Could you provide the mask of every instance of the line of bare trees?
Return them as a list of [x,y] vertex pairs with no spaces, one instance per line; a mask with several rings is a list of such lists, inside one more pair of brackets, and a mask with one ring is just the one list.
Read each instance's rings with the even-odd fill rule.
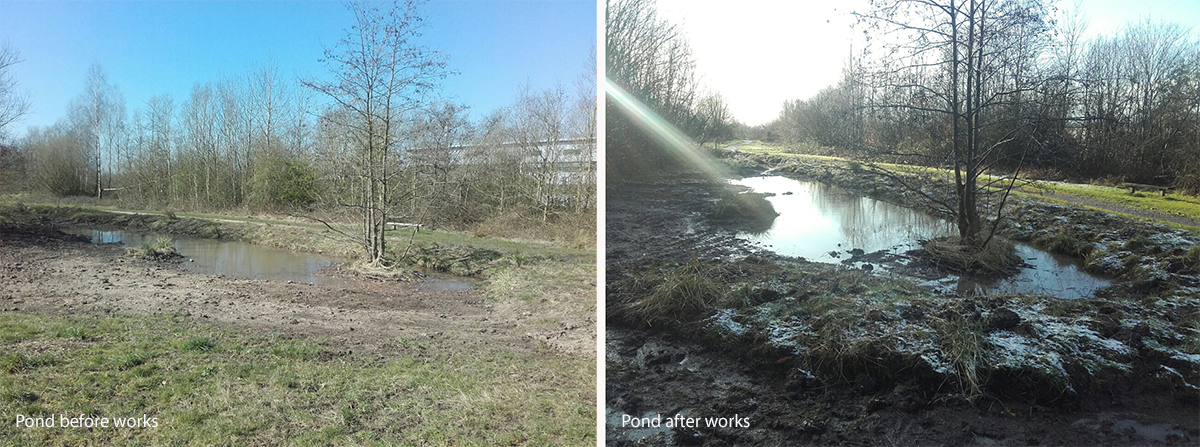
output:
[[17,81],[11,72],[13,66],[22,62],[21,56],[16,49],[5,43],[0,49],[0,189],[5,188],[13,182],[12,178],[17,177],[23,167],[21,159],[14,146],[9,144],[12,129],[17,121],[29,112],[30,105],[29,98],[19,92]]
[[595,66],[586,67],[573,93],[562,85],[538,91],[524,87],[513,104],[472,123],[467,106],[436,98],[432,92],[446,71],[444,58],[417,43],[418,2],[408,0],[379,10],[373,5],[350,3],[359,21],[341,44],[326,50],[332,73],[328,80],[284,78],[273,63],[261,64],[248,75],[195,84],[184,102],[162,94],[129,113],[119,89],[111,84],[99,64],[90,68],[84,90],[72,103],[65,117],[52,126],[31,128],[16,145],[20,162],[19,183],[28,189],[60,196],[89,196],[131,207],[159,209],[281,211],[361,224],[363,246],[372,263],[381,263],[388,249],[382,237],[386,221],[402,221],[466,229],[490,219],[502,218],[551,223],[558,221],[595,222]]
[[1052,179],[1125,181],[1169,186],[1200,194],[1200,45],[1181,25],[1135,21],[1112,35],[1086,40],[1081,37],[1085,24],[1075,15],[1052,21],[1049,5],[1036,1],[947,0],[882,2],[860,16],[878,42],[862,53],[853,55],[840,82],[807,99],[786,101],[778,120],[751,132],[760,137],[795,143],[808,143],[815,149],[937,166],[954,167],[956,149],[974,159],[978,169],[1010,173],[1019,171]]
[[664,172],[681,167],[682,161],[658,143],[645,128],[647,119],[658,119],[677,128],[701,146],[710,142],[718,142],[732,137],[735,123],[721,94],[702,91],[695,72],[695,64],[687,38],[675,25],[657,15],[655,0],[609,0],[606,6],[606,79],[641,102],[658,117],[653,118],[630,116],[621,112],[609,94],[606,106],[606,138],[607,180],[614,181],[643,176],[651,172]]

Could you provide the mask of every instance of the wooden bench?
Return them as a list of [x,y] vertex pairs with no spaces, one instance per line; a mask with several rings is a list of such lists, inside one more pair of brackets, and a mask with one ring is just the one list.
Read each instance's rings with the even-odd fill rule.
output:
[[1134,194],[1138,189],[1147,190],[1155,190],[1159,192],[1161,197],[1165,197],[1165,195],[1169,190],[1173,190],[1175,188],[1170,187],[1131,183],[1122,183],[1122,187],[1130,189],[1130,194]]
[[394,222],[387,222],[386,224],[391,230],[395,230],[399,227],[415,227],[417,232],[419,232],[421,227],[424,225],[420,224],[406,223]]

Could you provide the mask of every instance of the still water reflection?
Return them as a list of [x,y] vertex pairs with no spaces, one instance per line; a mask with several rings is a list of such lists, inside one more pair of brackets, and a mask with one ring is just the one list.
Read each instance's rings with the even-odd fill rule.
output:
[[[316,284],[337,283],[337,280],[316,275],[318,271],[332,265],[333,261],[321,256],[260,246],[242,242],[189,238],[174,238],[176,251],[191,261],[182,263],[183,268],[197,273],[245,278],[303,282]],[[93,243],[103,244],[116,243],[134,247],[156,240],[158,235],[146,235],[118,230],[70,229],[64,232],[89,237]]]
[[[730,183],[748,187],[756,192],[774,194],[767,198],[779,214],[771,227],[764,232],[741,234],[747,239],[761,244],[780,254],[801,257],[816,262],[838,263],[851,257],[851,250],[860,249],[867,253],[884,250],[898,254],[920,247],[918,241],[955,234],[955,228],[951,222],[910,209],[858,195],[840,188],[815,182],[804,182],[780,176],[738,178]],[[1083,271],[1079,260],[1046,252],[1025,244],[1017,244],[1017,253],[1029,266],[1013,277],[999,279],[950,277],[925,284],[944,290],[953,290],[962,293],[1031,293],[1052,295],[1062,298],[1080,298],[1093,296],[1094,291],[1110,284],[1107,280],[1093,276]]]

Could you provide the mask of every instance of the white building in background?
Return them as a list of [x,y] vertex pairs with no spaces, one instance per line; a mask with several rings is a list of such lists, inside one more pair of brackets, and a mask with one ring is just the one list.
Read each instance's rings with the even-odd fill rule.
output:
[[518,169],[521,173],[529,175],[538,175],[549,172],[557,178],[556,183],[564,185],[595,180],[597,155],[595,138],[577,138],[552,141],[485,143],[452,146],[448,148],[434,147],[409,150],[409,160],[415,163],[443,163],[449,165],[468,167],[493,166],[498,169]]

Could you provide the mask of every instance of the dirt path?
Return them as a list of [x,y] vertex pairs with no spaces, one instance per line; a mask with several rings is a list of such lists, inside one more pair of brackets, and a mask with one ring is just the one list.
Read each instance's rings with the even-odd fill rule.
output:
[[1110,212],[1122,213],[1145,218],[1196,227],[1200,227],[1200,220],[1176,214],[1123,205],[1118,203],[1081,196],[1054,192],[1038,191],[1032,193],[1038,196],[1061,201],[1076,205],[1090,207]]
[[[234,219],[207,217],[184,216],[190,219],[223,223],[242,224],[249,224],[265,226],[275,226],[302,227],[302,225],[292,223],[277,221],[269,222],[258,222],[247,219]],[[103,211],[116,214],[161,216],[163,213],[149,212],[145,212],[118,210],[105,210]]]
[[263,333],[275,333],[286,338],[317,339],[338,350],[379,356],[413,350],[411,341],[420,341],[422,345],[452,349],[489,345],[508,346],[515,350],[533,352],[545,344],[576,355],[594,352],[594,334],[586,324],[568,328],[551,327],[535,318],[532,305],[491,303],[481,290],[451,291],[424,291],[413,283],[360,279],[335,271],[327,273],[342,280],[339,285],[320,285],[212,276],[188,272],[176,264],[135,259],[124,256],[121,247],[94,245],[65,236],[57,237],[0,235],[0,310],[64,316],[183,315],[196,321]]

